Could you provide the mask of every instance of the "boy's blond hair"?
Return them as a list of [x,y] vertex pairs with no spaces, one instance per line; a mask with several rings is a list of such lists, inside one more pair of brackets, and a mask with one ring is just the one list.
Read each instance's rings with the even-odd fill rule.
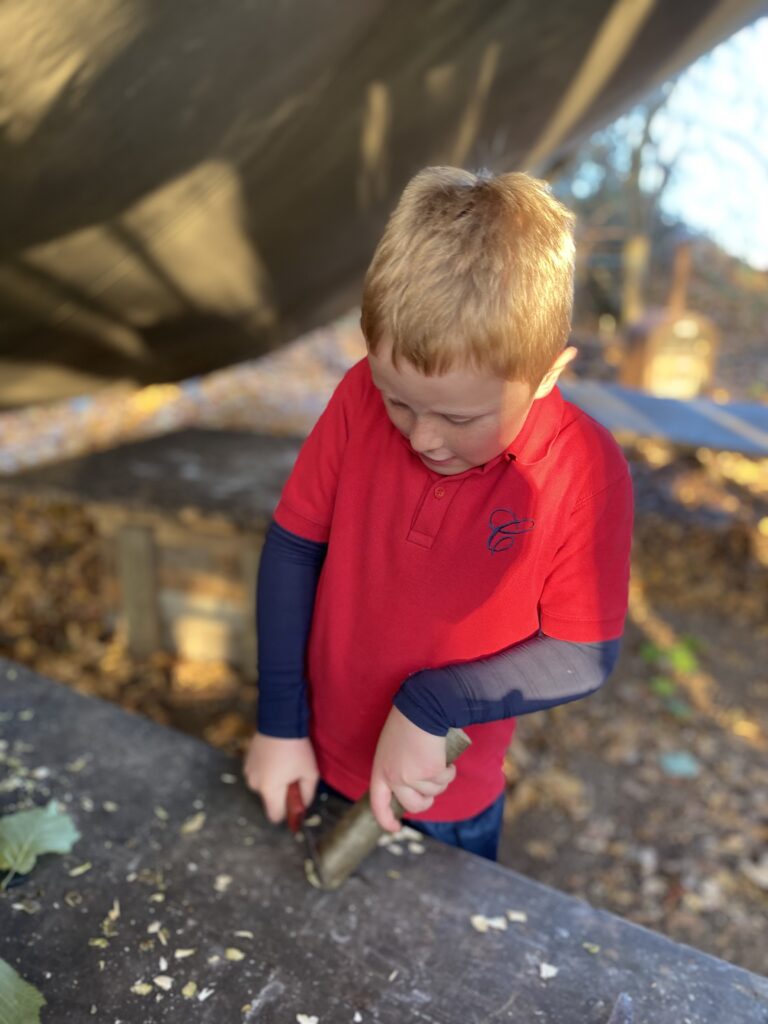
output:
[[408,184],[376,250],[364,282],[361,325],[369,350],[375,353],[383,339],[392,343],[392,360],[404,359],[426,375],[441,374],[459,364],[491,372],[508,380],[527,382],[534,391],[568,341],[572,307],[574,246],[572,214],[552,195],[545,183],[520,172],[493,176],[447,167],[431,167],[417,174]]

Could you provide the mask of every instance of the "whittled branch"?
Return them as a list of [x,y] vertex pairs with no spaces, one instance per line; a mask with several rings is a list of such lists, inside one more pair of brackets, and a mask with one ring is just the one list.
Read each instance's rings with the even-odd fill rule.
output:
[[[369,794],[367,792],[336,824],[319,842],[314,858],[305,862],[306,877],[315,887],[327,890],[337,889],[373,850],[384,832],[371,810]],[[450,729],[446,737],[446,764],[451,765],[471,743],[469,738],[461,729]],[[391,805],[393,813],[398,819],[404,815],[404,809],[393,796]]]

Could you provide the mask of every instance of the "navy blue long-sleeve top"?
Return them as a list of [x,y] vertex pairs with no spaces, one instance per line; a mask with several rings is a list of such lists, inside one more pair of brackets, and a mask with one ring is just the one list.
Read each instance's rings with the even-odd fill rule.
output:
[[[618,639],[594,643],[569,642],[540,634],[486,658],[420,671],[406,679],[392,702],[415,725],[434,735],[446,735],[447,729],[522,715],[574,701],[597,690],[612,671],[621,647]],[[306,672],[306,650],[318,582],[328,545],[301,538],[273,522],[268,530],[260,562],[257,599],[259,693],[257,727],[263,734],[287,738],[306,737],[310,728]]]

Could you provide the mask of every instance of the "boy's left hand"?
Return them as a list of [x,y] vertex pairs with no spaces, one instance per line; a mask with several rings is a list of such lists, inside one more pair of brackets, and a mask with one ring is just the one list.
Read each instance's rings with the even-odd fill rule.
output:
[[380,734],[373,765],[370,786],[371,808],[380,826],[387,831],[396,832],[402,827],[390,808],[391,799],[394,795],[406,811],[415,814],[427,810],[438,796],[446,789],[455,776],[456,767],[446,765],[446,742],[444,737],[435,736],[417,727],[397,709],[393,707]]

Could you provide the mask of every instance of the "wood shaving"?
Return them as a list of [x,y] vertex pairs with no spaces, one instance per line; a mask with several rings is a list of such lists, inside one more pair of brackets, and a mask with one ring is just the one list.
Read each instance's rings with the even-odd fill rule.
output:
[[507,917],[510,922],[517,923],[527,923],[528,919],[527,913],[515,910],[507,910]]
[[225,950],[225,957],[227,960],[236,962],[245,959],[245,953],[239,949],[234,947],[230,947]]
[[296,1020],[297,1024],[319,1024],[319,1019],[317,1016],[302,1014],[301,1013],[296,1015]]
[[42,909],[41,904],[37,901],[26,897],[22,900],[12,904],[12,908],[15,910],[24,912],[31,915],[37,913]]
[[237,937],[252,939],[254,938],[254,933],[249,930],[239,930],[234,932],[234,935]]
[[130,991],[134,993],[142,996],[150,994],[153,990],[152,985],[143,981],[139,981],[132,985]]
[[165,991],[170,991],[173,984],[173,979],[166,975],[159,975],[152,979],[155,985]]
[[186,999],[190,999],[194,997],[197,993],[197,985],[194,981],[190,981],[182,988],[181,992],[182,996]]
[[233,880],[232,876],[225,874],[221,874],[215,877],[214,888],[217,893],[225,893],[229,887]]
[[197,994],[198,1001],[203,1002],[209,998],[214,992],[214,988],[205,988]]
[[68,873],[70,877],[78,877],[84,874],[92,868],[92,862],[86,862],[80,865],[79,865],[72,869]]
[[414,841],[410,841],[408,844],[408,850],[411,854],[420,855],[426,853],[426,847],[422,843]]
[[475,914],[470,919],[470,923],[475,930],[481,933],[486,933],[490,930],[505,931],[507,928],[507,921],[505,917],[501,916],[493,917],[489,918],[481,914]]
[[542,980],[548,980],[557,976],[559,972],[559,968],[551,964],[542,961],[539,966],[539,975]]
[[183,949],[176,949],[174,953],[175,959],[183,959],[193,955],[197,950],[194,948],[187,948]]
[[185,835],[193,834],[199,832],[203,827],[206,820],[206,816],[205,812],[199,812],[187,819],[182,825],[180,829],[180,834]]

